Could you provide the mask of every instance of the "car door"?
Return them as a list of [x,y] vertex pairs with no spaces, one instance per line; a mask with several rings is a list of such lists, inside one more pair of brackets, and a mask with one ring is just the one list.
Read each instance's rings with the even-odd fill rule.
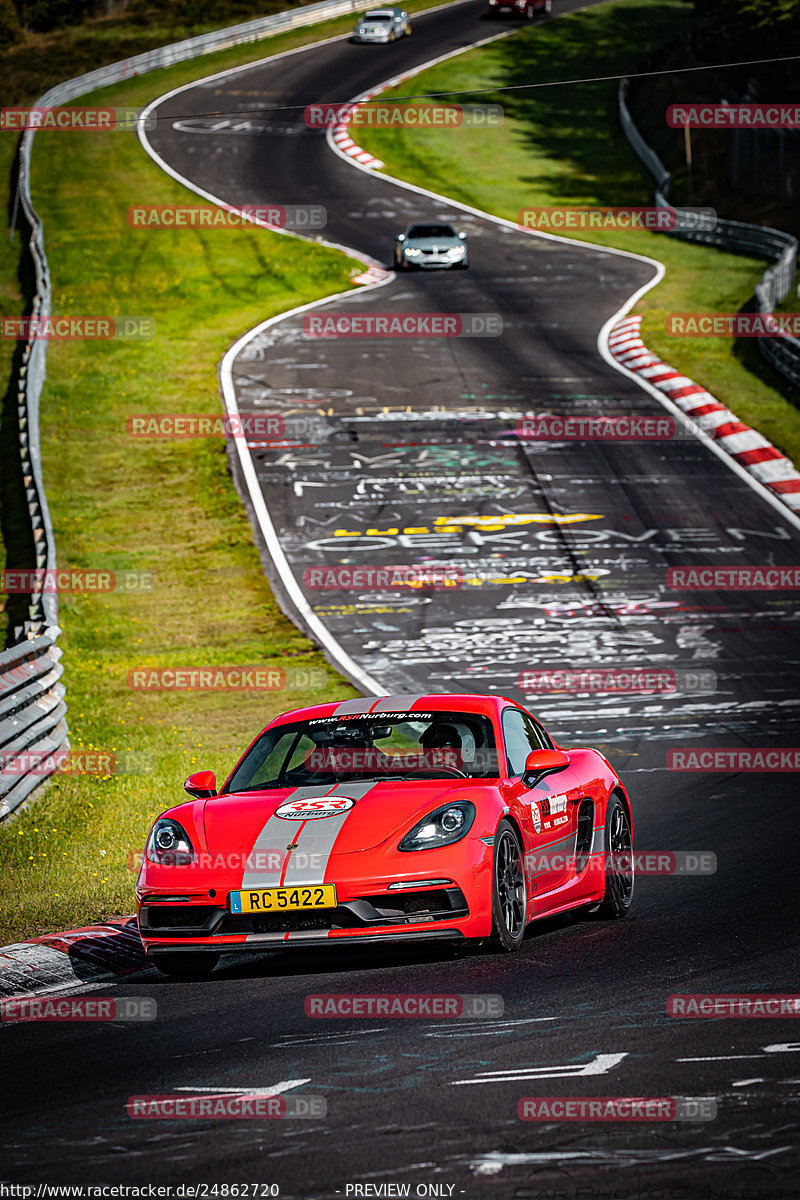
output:
[[[566,882],[571,870],[571,859],[574,849],[578,803],[582,793],[575,769],[568,769],[546,776],[533,787],[522,792],[518,800],[524,823],[528,854],[527,871],[529,896],[538,896]],[[551,749],[552,745],[543,728],[528,714],[517,708],[509,707],[502,712],[502,727],[509,778],[521,779],[527,757],[535,749]]]

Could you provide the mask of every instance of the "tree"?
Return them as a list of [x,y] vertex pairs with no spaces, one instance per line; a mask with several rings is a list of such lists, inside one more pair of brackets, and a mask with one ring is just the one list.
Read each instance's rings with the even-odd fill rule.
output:
[[0,0],[0,52],[19,41],[23,36],[14,5],[11,0]]

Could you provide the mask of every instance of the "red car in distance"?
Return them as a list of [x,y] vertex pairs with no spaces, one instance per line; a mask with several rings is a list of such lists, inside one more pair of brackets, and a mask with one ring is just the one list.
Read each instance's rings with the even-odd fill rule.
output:
[[542,15],[549,15],[552,7],[552,0],[488,0],[488,7],[485,15],[491,18],[503,15],[509,15],[530,20]]
[[560,749],[537,720],[514,701],[496,696],[453,694],[370,697],[294,710],[276,718],[257,737],[220,788],[208,770],[194,774],[184,784],[190,798],[160,815],[149,832],[136,889],[140,933],[148,957],[166,974],[187,977],[207,975],[223,951],[275,950],[444,939],[486,939],[499,950],[519,950],[529,922],[568,910],[593,910],[612,919],[626,916],[633,896],[632,815],[628,793],[608,761],[593,748]]

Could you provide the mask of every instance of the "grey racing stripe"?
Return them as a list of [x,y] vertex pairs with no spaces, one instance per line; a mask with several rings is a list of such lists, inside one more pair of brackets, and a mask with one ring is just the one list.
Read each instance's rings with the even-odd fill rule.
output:
[[375,697],[369,698],[361,698],[351,699],[340,704],[334,711],[333,716],[337,716],[351,714],[369,713],[372,707],[375,703]]
[[383,697],[373,706],[372,713],[391,712],[409,712],[415,703],[421,700],[423,696],[408,694],[399,694]]
[[[323,883],[332,850],[339,833],[353,810],[353,808],[333,817],[311,820],[305,824],[299,837],[298,846],[292,853],[284,881],[286,886],[308,883]],[[371,783],[354,783],[337,785],[332,791],[325,793],[327,797],[346,797],[357,800],[366,795],[375,784]],[[297,795],[297,799],[308,798]],[[305,791],[313,789],[297,789]]]
[[[272,815],[266,823],[253,846],[242,880],[242,890],[253,890],[280,885],[283,866],[288,853],[288,846],[298,839],[298,848],[292,852],[284,884],[322,883],[334,843],[343,825],[353,809],[332,817],[313,819],[305,823],[288,820]],[[324,797],[344,796],[357,800],[367,794],[375,784],[369,783],[340,784],[332,788],[306,786],[292,790],[282,803]],[[302,832],[297,836],[302,824]]]

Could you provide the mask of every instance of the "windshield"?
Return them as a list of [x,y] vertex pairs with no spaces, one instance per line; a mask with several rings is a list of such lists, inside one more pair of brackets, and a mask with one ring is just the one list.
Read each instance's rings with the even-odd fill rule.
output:
[[388,21],[392,20],[392,14],[386,13],[367,13],[360,19],[365,22],[368,21],[372,22],[379,21]]
[[280,725],[265,731],[240,761],[222,794],[247,790],[332,785],[345,781],[355,781],[448,778],[498,778],[496,743],[489,718],[462,712],[408,712],[324,717]]
[[454,238],[457,236],[451,226],[447,225],[414,225],[409,228],[408,237],[413,239],[422,238]]

